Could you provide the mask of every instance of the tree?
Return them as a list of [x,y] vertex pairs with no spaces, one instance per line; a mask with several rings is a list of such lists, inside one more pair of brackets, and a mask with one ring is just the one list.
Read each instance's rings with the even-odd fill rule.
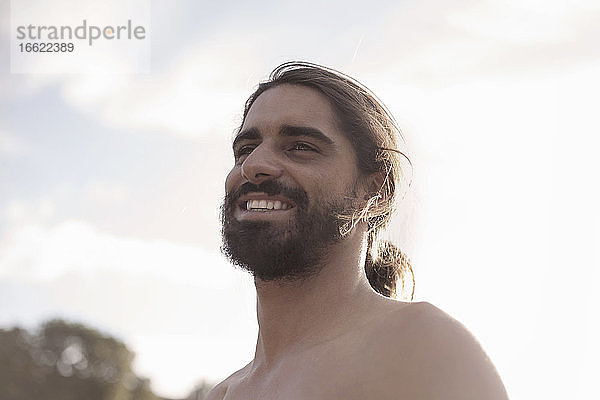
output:
[[52,320],[43,324],[37,332],[31,333],[17,327],[7,330],[0,330],[0,400],[29,400],[34,399],[59,400],[160,400],[151,390],[149,381],[136,375],[132,369],[132,362],[135,355],[120,341],[81,324],[71,323],[61,320]]

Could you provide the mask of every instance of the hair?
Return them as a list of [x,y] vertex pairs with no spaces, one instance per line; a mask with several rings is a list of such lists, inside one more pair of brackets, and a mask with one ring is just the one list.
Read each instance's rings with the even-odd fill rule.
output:
[[[406,182],[406,190],[410,185],[411,179],[406,179],[402,165],[403,160],[407,161],[412,174],[412,164],[407,156],[398,149],[398,139],[404,139],[392,115],[378,98],[366,87],[352,78],[336,70],[312,63],[294,61],[281,64],[272,71],[267,81],[260,83],[245,103],[242,124],[255,100],[266,90],[284,84],[298,85],[316,89],[328,99],[335,112],[338,126],[352,144],[357,156],[359,170],[366,175],[380,173],[382,179],[370,194],[365,206],[350,216],[339,216],[346,221],[345,228],[347,233],[360,221],[367,221],[367,252],[364,266],[367,278],[375,291],[387,297],[403,297],[413,299],[415,286],[414,272],[407,256],[389,241],[380,239],[380,234],[389,222],[395,208],[395,202],[401,182]],[[410,277],[411,284],[410,298],[406,285]]]

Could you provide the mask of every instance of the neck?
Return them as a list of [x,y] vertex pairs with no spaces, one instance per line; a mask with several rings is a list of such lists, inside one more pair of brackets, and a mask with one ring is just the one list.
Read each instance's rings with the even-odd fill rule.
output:
[[267,366],[272,365],[288,355],[312,345],[324,342],[345,332],[354,319],[364,313],[380,296],[372,290],[363,270],[364,262],[364,235],[354,232],[343,241],[332,246],[320,273],[306,280],[291,282],[266,282],[256,279],[255,283],[257,291],[257,311],[259,331],[254,364]]

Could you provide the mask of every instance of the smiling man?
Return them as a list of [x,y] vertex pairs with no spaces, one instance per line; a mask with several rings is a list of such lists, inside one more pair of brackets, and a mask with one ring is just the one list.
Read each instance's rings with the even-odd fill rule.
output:
[[506,399],[507,395],[494,367],[472,335],[458,322],[429,303],[400,301],[395,298],[413,274],[407,259],[396,247],[378,237],[392,215],[395,196],[404,188],[403,154],[397,149],[398,129],[383,105],[361,84],[338,72],[308,63],[286,63],[274,70],[267,82],[262,83],[246,102],[242,124],[233,142],[235,163],[226,180],[226,195],[222,209],[223,235],[223,252],[232,262],[253,274],[256,288],[259,331],[254,360],[214,388],[208,395],[208,400],[267,399],[297,400],[366,399],[462,399]]

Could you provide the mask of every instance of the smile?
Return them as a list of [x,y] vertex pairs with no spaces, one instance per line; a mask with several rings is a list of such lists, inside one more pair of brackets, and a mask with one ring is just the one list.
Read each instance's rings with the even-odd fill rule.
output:
[[262,200],[255,199],[257,200],[250,200],[246,201],[245,205],[245,209],[249,211],[277,210],[285,210],[292,207],[291,205],[285,202],[279,200],[271,201],[273,200],[260,199]]
[[241,197],[238,202],[239,209],[243,212],[248,213],[275,212],[279,212],[289,210],[296,207],[292,200],[280,195],[271,196],[265,193],[251,193]]

